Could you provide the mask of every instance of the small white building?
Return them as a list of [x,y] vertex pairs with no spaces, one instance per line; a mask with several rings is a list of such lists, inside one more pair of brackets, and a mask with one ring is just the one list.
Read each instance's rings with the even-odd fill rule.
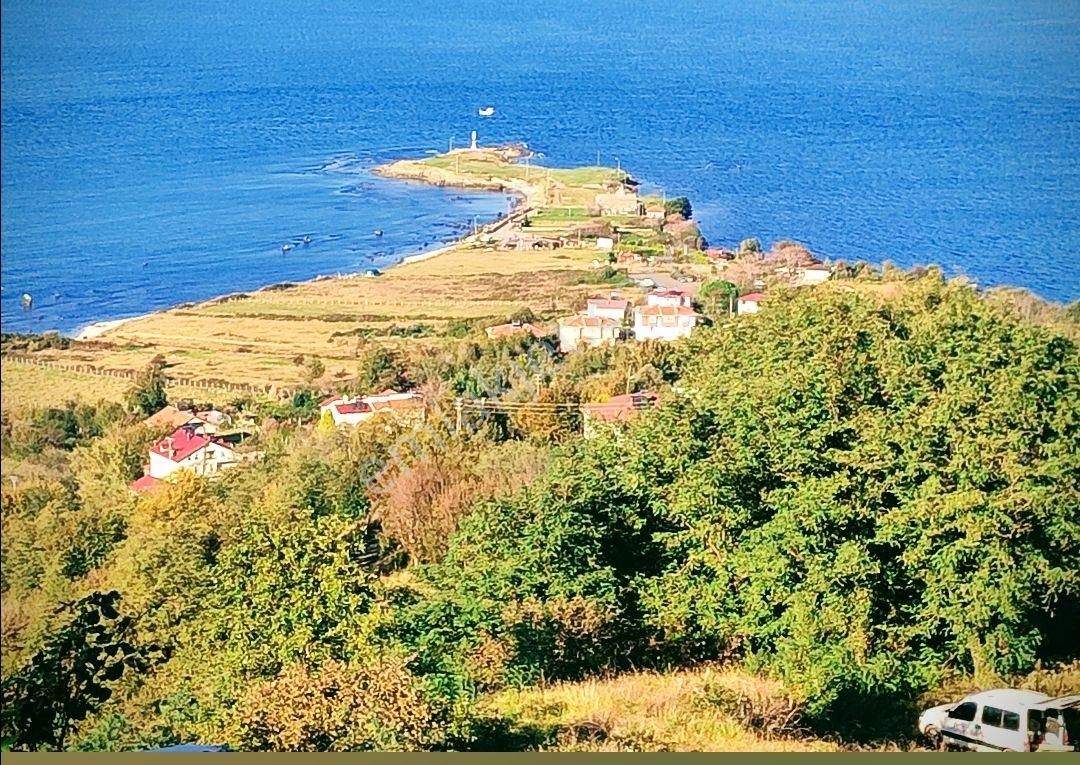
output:
[[662,204],[650,204],[644,208],[644,211],[646,219],[656,222],[663,222],[666,217],[666,207]]
[[640,216],[643,212],[643,206],[637,194],[624,187],[613,193],[603,193],[595,195],[595,205],[601,216]]
[[609,252],[613,250],[614,245],[614,241],[611,237],[601,236],[596,238],[596,248],[599,250]]
[[757,313],[760,309],[760,304],[766,298],[763,292],[753,292],[739,297],[737,303],[737,312],[740,314],[746,314]]
[[320,413],[329,413],[335,426],[359,424],[379,414],[388,413],[396,416],[413,417],[422,417],[424,407],[423,398],[419,394],[398,392],[392,389],[388,389],[382,392],[358,398],[347,396],[335,396],[320,403]]
[[630,305],[628,301],[612,297],[608,299],[600,298],[591,298],[587,300],[586,311],[586,316],[593,317],[608,318],[616,321],[621,324],[625,319]]
[[227,442],[192,425],[184,425],[152,446],[149,453],[149,464],[145,473],[149,478],[161,480],[181,470],[188,470],[200,476],[211,476],[237,463],[233,449]]
[[644,305],[634,309],[634,335],[637,340],[657,340],[668,341],[690,336],[702,318],[693,309],[682,305]]
[[647,294],[646,299],[646,305],[651,306],[659,306],[682,307],[692,308],[692,300],[690,294],[684,291],[675,289],[662,289]]
[[584,313],[559,319],[559,347],[561,352],[569,352],[583,345],[587,347],[596,347],[613,344],[621,338],[623,333],[622,321],[604,316],[591,316]]
[[832,271],[830,267],[823,264],[817,264],[796,269],[797,284],[800,286],[810,286],[819,284],[825,282],[831,277]]

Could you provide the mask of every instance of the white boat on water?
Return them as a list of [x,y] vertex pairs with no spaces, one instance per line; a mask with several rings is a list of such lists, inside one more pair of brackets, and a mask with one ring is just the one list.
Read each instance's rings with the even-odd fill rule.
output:
[[489,117],[494,115],[495,111],[494,107],[490,106],[479,108],[478,112],[479,116],[485,117]]

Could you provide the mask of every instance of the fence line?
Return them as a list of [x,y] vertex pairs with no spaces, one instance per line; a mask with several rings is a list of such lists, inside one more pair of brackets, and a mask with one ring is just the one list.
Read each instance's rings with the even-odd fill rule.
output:
[[[4,362],[18,365],[38,367],[93,376],[127,380],[135,380],[139,373],[135,370],[102,368],[86,363],[70,363],[18,354],[7,353],[0,356]],[[231,393],[270,394],[274,392],[282,396],[295,394],[294,389],[270,384],[256,385],[248,383],[240,383],[199,378],[167,376],[166,381],[167,387],[189,387],[201,390],[211,390]]]

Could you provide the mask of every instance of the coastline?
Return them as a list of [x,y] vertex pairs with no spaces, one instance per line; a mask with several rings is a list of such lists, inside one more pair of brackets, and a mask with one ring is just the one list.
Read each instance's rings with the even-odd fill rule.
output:
[[[430,260],[476,240],[478,236],[491,234],[534,210],[538,185],[517,179],[500,178],[480,179],[471,176],[445,173],[432,176],[424,171],[422,160],[402,159],[372,168],[371,173],[385,178],[408,183],[417,183],[444,188],[458,188],[509,196],[515,199],[509,213],[502,213],[494,220],[477,227],[475,231],[440,244],[430,249],[403,256],[382,268],[384,272],[398,267]],[[68,336],[77,341],[92,341],[126,324],[172,310],[185,305],[202,306],[212,304],[241,293],[231,291],[193,303],[181,303],[128,317],[95,321],[78,328]],[[507,146],[483,147],[476,150],[458,149],[441,156],[468,155],[472,153],[492,153],[511,160],[535,156],[521,145],[512,144]],[[329,279],[357,277],[364,271],[350,273],[320,274],[295,282],[305,284]],[[271,282],[247,292],[257,294],[273,288],[277,283]],[[378,268],[373,264],[369,271]]]

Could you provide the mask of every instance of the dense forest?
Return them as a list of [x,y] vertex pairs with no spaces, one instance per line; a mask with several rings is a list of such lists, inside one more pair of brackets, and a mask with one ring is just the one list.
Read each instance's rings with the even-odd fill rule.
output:
[[[189,476],[142,496],[128,490],[155,436],[131,411],[159,403],[152,369],[128,404],[73,405],[4,416],[5,483],[3,489],[3,740],[11,748],[119,749],[199,741],[246,749],[465,749],[515,747],[515,721],[477,703],[493,691],[640,669],[730,664],[782,682],[798,700],[809,728],[857,741],[911,735],[918,698],[960,676],[989,685],[1032,670],[1080,661],[1080,360],[1077,315],[1010,292],[982,293],[932,272],[779,291],[761,314],[727,318],[679,343],[627,345],[560,356],[532,336],[490,341],[479,332],[417,357],[372,346],[349,383],[359,392],[397,384],[423,392],[430,414],[419,428],[385,419],[337,430],[317,418],[315,391],[286,402],[217,402],[252,414],[254,459],[212,481]],[[658,406],[586,440],[571,403],[644,389],[661,391]],[[455,399],[490,402],[468,408],[463,428],[455,419]]]

